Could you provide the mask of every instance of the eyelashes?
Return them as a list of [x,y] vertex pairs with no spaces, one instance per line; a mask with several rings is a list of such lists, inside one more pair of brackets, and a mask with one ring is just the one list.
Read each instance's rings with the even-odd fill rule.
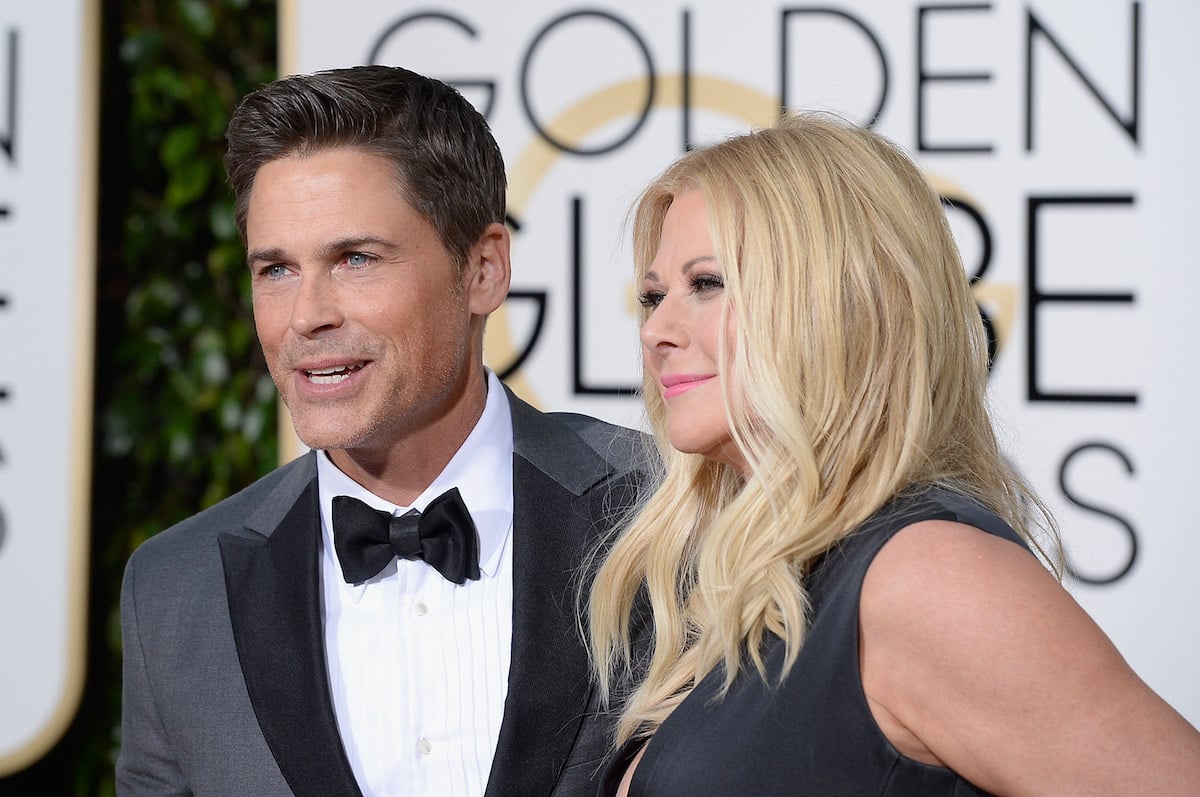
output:
[[[722,290],[725,285],[722,275],[709,273],[699,273],[689,277],[688,282],[689,293],[700,296]],[[652,309],[658,306],[666,298],[667,292],[659,289],[649,289],[639,294],[637,298],[639,304],[645,308]]]
[[693,293],[702,293],[702,292],[719,290],[724,288],[724,281],[722,275],[702,273],[694,276],[688,281]]
[[665,297],[665,293],[661,291],[652,290],[648,290],[639,294],[637,298],[639,304],[644,308],[653,308],[658,306]]

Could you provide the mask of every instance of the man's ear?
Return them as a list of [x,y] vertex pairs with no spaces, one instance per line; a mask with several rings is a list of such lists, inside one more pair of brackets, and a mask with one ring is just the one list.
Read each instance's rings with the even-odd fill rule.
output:
[[510,254],[510,234],[503,224],[493,222],[487,226],[477,242],[471,249],[467,271],[468,282],[466,286],[472,314],[485,316],[497,309],[507,296],[511,277]]

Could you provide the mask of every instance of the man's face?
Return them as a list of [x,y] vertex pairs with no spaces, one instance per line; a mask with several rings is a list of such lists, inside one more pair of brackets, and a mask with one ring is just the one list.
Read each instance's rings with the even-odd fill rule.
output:
[[[356,450],[370,457],[421,450],[421,445],[447,437],[464,436],[477,419],[483,383],[480,349],[483,318],[504,296],[494,297],[496,285],[481,287],[487,274],[476,245],[462,273],[430,224],[399,193],[393,166],[384,157],[350,147],[287,157],[265,164],[257,172],[249,202],[246,234],[256,328],[271,374],[292,417],[298,437],[311,448]],[[503,228],[499,227],[504,247],[504,288],[507,284],[507,238]]]

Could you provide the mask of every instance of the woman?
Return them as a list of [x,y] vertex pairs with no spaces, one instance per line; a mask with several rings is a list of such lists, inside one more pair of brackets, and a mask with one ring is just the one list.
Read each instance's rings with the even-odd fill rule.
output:
[[[986,409],[986,337],[940,204],[910,160],[879,136],[827,118],[801,116],[685,155],[643,193],[634,216],[634,257],[642,287],[645,400],[666,468],[662,483],[617,541],[597,576],[590,602],[591,640],[604,690],[630,669],[643,679],[623,703],[615,756],[601,794],[664,795],[1200,794],[1200,734],[1145,685],[1044,565],[1058,549],[1054,527],[1036,497],[1000,453]],[[633,653],[630,616],[645,597],[652,611],[653,651],[648,657]]]

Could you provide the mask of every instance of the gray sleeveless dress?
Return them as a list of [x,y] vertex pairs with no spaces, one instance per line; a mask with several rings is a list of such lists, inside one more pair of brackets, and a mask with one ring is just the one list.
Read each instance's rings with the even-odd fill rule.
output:
[[[777,681],[785,653],[782,641],[772,635],[764,645],[764,657],[771,680],[766,684],[752,667],[742,671],[723,700],[718,697],[725,670],[719,667],[702,680],[652,737],[635,772],[630,797],[698,797],[702,795],[777,795],[958,797],[986,794],[951,770],[918,762],[898,753],[875,724],[862,689],[858,655],[858,611],[861,586],[869,565],[883,545],[903,527],[924,519],[955,520],[1023,545],[1018,535],[988,509],[949,491],[934,488],[918,495],[896,498],[823,557],[813,570],[808,583],[813,603],[810,630],[797,660],[782,684]],[[610,797],[640,745],[631,743],[614,756],[603,775],[599,795]]]

